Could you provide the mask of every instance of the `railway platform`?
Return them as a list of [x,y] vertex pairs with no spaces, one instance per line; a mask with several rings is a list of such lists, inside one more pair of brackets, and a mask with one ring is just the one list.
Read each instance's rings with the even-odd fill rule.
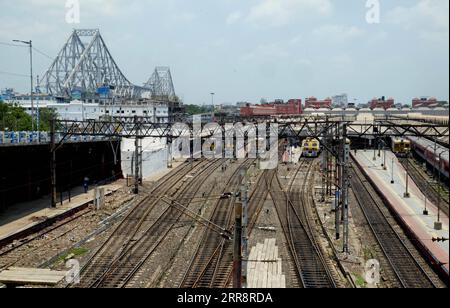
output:
[[[39,200],[17,204],[11,209],[0,214],[0,247],[10,243],[15,240],[37,231],[59,220],[72,215],[77,212],[85,208],[94,201],[94,188],[85,194],[82,188],[78,188],[74,190],[74,195],[69,202],[69,199],[63,200],[62,206],[60,202],[56,208],[50,208],[50,197],[46,197]],[[108,196],[121,188],[126,184],[121,180],[108,185],[102,186],[105,190],[105,196]]]
[[[438,216],[438,207],[427,199],[418,186],[410,177],[408,180],[408,187],[409,197],[405,197],[407,183],[406,176],[406,171],[396,156],[390,151],[386,151],[386,158],[385,160],[382,152],[379,158],[378,151],[366,151],[362,151],[352,152],[353,158],[385,200],[397,217],[408,230],[418,241],[430,256],[445,269],[448,274],[449,268],[449,242],[433,241],[433,239],[449,239],[449,218],[441,211],[442,230],[436,230],[435,226]],[[386,168],[382,167],[386,161]],[[428,215],[423,214],[426,209]]]

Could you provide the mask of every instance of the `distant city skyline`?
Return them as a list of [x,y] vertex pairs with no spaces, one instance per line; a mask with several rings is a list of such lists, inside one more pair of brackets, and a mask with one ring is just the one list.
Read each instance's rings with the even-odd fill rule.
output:
[[21,92],[29,92],[29,68],[27,48],[14,46],[13,39],[32,40],[36,49],[34,71],[36,76],[44,73],[74,28],[99,28],[112,55],[123,72],[131,82],[141,85],[148,80],[155,66],[164,65],[171,67],[176,93],[188,104],[211,104],[210,93],[214,91],[216,103],[259,102],[261,98],[274,99],[306,98],[312,96],[322,99],[347,92],[349,102],[366,103],[375,97],[394,97],[397,103],[410,104],[414,97],[433,96],[440,100],[449,101],[449,0],[380,0],[379,23],[368,23],[366,18],[369,11],[364,0],[339,1],[335,0],[217,0],[213,2],[204,0],[80,0],[80,23],[74,24],[67,23],[66,1],[56,0],[37,1],[21,0],[12,1],[0,0],[2,26],[0,30],[0,88],[12,87]]

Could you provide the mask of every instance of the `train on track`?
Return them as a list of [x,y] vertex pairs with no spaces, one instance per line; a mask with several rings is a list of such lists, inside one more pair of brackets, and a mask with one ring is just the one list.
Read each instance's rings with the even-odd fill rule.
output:
[[411,141],[407,139],[403,138],[392,137],[392,150],[395,155],[399,157],[408,157],[411,152]]
[[433,167],[440,171],[442,175],[449,179],[449,149],[440,145],[435,143],[429,139],[416,137],[408,137],[408,139],[411,143],[411,149],[420,157],[427,162],[428,165]]
[[302,143],[302,155],[303,157],[312,158],[317,158],[320,154],[321,150],[320,141],[316,139],[312,138],[306,138]]

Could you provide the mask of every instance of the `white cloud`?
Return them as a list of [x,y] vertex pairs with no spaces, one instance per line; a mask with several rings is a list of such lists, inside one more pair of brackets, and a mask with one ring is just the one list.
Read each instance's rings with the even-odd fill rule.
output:
[[357,27],[353,26],[348,27],[340,25],[325,25],[313,30],[313,35],[318,38],[322,40],[331,40],[336,41],[345,40],[349,40],[361,37],[365,34],[365,31]]
[[259,25],[261,24],[271,26],[283,26],[290,23],[296,18],[300,18],[300,19],[308,14],[312,14],[327,15],[331,13],[332,9],[332,5],[330,0],[262,0],[259,4],[251,8],[249,13],[245,19],[249,22]]
[[298,35],[294,37],[289,40],[289,44],[292,45],[297,45],[301,43],[304,37],[302,36],[304,35]]
[[229,26],[230,25],[234,24],[239,21],[242,17],[242,13],[239,11],[237,11],[232,13],[227,17],[226,22]]
[[196,19],[196,15],[194,13],[190,12],[182,12],[178,13],[174,13],[171,17],[171,18],[174,22],[178,22],[187,23],[194,21]]
[[[129,0],[125,1],[121,0],[79,0],[81,15],[98,16],[105,16],[109,17],[116,16],[129,12],[136,11],[137,7],[143,4],[153,3],[156,0]],[[64,17],[66,10],[65,6],[66,2],[65,0],[17,0],[12,2],[16,9],[20,6],[24,9],[28,9],[33,12],[35,11],[44,12],[48,14],[55,15],[59,14]]]
[[252,51],[244,55],[242,58],[245,61],[260,61],[267,62],[265,61],[275,62],[280,60],[289,58],[291,55],[289,51],[281,44],[277,43],[272,43],[268,44],[261,44]]
[[449,29],[449,0],[420,0],[414,5],[409,7],[399,6],[390,11],[387,15],[388,22],[398,25],[409,31],[416,31],[419,37],[426,40],[443,41],[448,41]]

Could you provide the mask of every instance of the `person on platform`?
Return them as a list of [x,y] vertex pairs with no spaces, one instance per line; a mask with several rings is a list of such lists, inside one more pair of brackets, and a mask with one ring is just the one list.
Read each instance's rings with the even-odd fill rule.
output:
[[83,181],[84,192],[87,193],[89,189],[89,178],[87,177],[85,177]]

